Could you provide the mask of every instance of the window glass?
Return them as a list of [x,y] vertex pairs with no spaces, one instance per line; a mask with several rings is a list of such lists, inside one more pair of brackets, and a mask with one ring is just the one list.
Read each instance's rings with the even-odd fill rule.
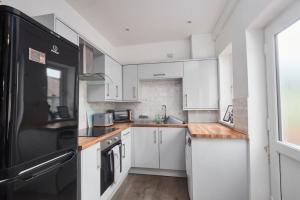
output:
[[298,145],[300,145],[300,21],[298,21],[281,32],[276,36],[277,64],[278,103],[279,113],[279,122],[280,138],[283,142]]

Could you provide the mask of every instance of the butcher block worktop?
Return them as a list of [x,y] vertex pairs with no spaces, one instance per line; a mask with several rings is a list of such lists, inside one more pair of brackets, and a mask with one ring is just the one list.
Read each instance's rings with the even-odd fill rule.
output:
[[191,136],[193,137],[202,138],[206,138],[233,139],[248,139],[248,137],[246,134],[242,133],[218,123],[189,123],[188,126],[189,131]]
[[157,124],[153,122],[145,121],[137,121],[139,122],[127,123],[118,123],[112,126],[113,127],[118,129],[116,130],[101,136],[97,137],[79,137],[78,142],[78,147],[80,151],[87,148],[110,137],[120,133],[130,127],[155,127],[178,128],[188,128],[189,131],[192,137],[199,138],[232,139],[248,139],[247,135],[234,130],[223,125],[218,123],[200,123],[178,124]]

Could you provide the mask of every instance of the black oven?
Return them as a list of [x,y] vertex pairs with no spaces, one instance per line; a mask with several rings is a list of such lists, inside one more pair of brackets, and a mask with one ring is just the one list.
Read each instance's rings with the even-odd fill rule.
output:
[[[116,136],[114,136],[101,142],[101,195],[114,183],[116,174],[117,174],[121,173],[122,169],[121,154],[122,156],[121,140],[121,136],[120,134]],[[118,160],[116,157],[118,157],[120,163],[117,165],[116,160]],[[116,169],[115,165],[119,166],[121,166],[118,168],[120,169]],[[119,172],[115,171],[119,170]],[[117,148],[117,151],[113,151],[116,150]]]

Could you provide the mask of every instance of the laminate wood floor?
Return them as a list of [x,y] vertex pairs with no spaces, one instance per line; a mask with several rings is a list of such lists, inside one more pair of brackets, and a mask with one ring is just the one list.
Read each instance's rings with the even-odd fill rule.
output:
[[117,192],[111,200],[189,200],[188,194],[187,183],[187,178],[183,178],[158,176],[142,175],[130,174],[128,176]]

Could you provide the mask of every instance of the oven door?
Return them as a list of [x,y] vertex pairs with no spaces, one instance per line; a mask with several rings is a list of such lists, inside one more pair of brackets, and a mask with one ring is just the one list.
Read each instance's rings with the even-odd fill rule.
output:
[[105,192],[108,187],[113,184],[114,180],[114,154],[112,149],[110,148],[107,149],[102,151],[101,156],[101,195]]

